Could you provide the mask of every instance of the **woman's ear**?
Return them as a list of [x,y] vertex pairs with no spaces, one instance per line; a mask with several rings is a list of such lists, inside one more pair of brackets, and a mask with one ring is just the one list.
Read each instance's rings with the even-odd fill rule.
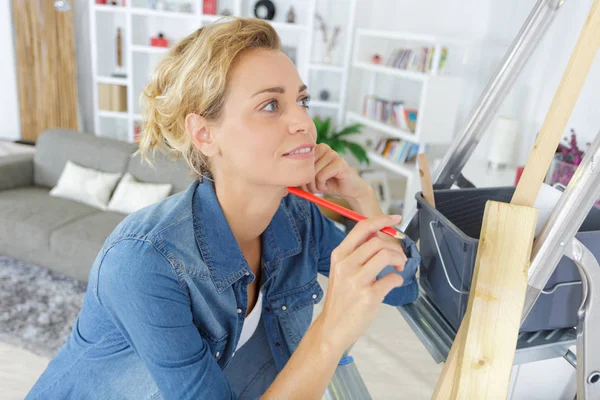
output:
[[211,134],[210,128],[207,120],[198,114],[194,113],[189,113],[185,119],[185,125],[186,131],[190,134],[195,147],[203,153],[207,157],[211,157],[218,153],[218,147],[214,139]]

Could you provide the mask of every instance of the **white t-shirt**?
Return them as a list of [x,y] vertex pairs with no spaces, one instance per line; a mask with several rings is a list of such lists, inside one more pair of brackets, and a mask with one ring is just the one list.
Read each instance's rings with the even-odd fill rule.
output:
[[263,291],[259,290],[258,298],[254,307],[248,316],[247,315],[244,321],[239,341],[236,348],[236,351],[240,349],[252,336],[256,330],[258,326],[260,320],[262,307],[262,292]]

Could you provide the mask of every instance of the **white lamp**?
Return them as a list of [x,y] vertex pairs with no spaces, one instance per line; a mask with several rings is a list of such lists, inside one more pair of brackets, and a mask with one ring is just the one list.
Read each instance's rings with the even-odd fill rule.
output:
[[519,120],[499,115],[495,120],[491,128],[492,141],[488,156],[488,164],[490,168],[497,169],[503,169],[514,163],[515,146],[519,133]]

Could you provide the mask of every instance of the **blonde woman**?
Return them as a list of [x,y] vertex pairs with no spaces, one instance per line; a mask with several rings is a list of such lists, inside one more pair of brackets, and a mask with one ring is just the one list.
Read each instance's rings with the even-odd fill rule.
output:
[[[316,129],[307,112],[309,102],[308,89],[281,48],[280,40],[273,28],[265,21],[238,18],[204,27],[180,41],[157,66],[141,98],[146,121],[140,146],[142,156],[157,148],[182,156],[198,177],[187,190],[127,217],[106,241],[91,270],[84,304],[69,338],[28,395],[27,399],[232,399],[237,398],[320,399],[345,349],[369,327],[382,300],[395,306],[415,300],[418,286],[413,278],[419,259],[413,242],[393,240],[377,233],[379,229],[399,223],[399,217],[383,215],[370,186],[337,154],[325,145],[316,145]],[[346,236],[313,205],[286,193],[286,186],[304,186],[309,190],[344,197],[355,210],[369,217]],[[311,325],[313,307],[324,295],[316,279],[319,272],[330,277],[323,311]]]

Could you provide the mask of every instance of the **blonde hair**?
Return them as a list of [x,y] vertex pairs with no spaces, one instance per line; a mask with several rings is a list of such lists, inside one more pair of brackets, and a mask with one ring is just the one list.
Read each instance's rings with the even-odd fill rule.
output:
[[267,22],[252,18],[227,18],[201,28],[178,42],[156,66],[149,82],[140,96],[143,117],[138,152],[146,162],[151,163],[148,154],[158,149],[177,158],[183,157],[192,171],[202,178],[209,170],[207,161],[203,155],[193,144],[191,136],[185,129],[185,117],[191,113],[196,113],[211,121],[216,121],[221,117],[227,94],[227,78],[235,60],[244,50],[255,49],[281,50],[281,42],[274,28]]

